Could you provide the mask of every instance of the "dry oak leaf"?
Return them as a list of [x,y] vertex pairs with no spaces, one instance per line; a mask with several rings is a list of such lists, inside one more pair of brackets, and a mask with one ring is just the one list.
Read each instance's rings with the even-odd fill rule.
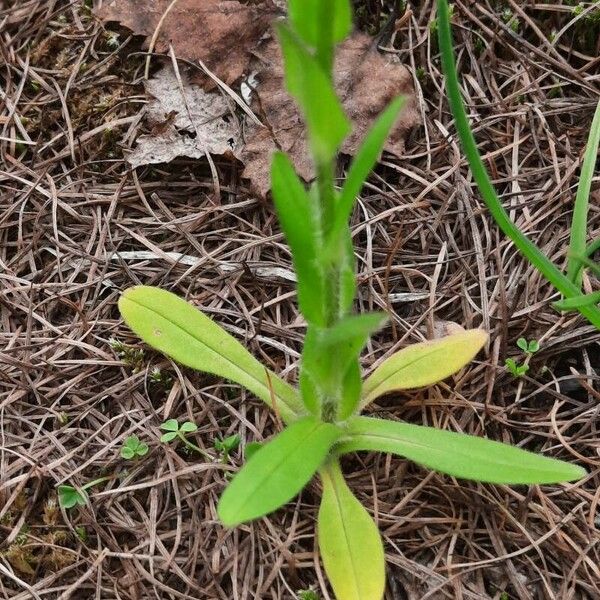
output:
[[231,103],[224,95],[218,92],[207,92],[197,86],[188,83],[185,72],[181,73],[181,86],[171,65],[166,65],[144,84],[149,101],[145,109],[147,123],[151,128],[151,133],[137,137],[137,145],[126,160],[134,167],[148,164],[165,163],[181,156],[193,158],[202,158],[207,153],[221,155],[238,155],[241,137],[240,128]]
[[[227,84],[231,84],[241,77],[247,70],[250,59],[250,52],[269,28],[278,11],[270,0],[262,0],[252,5],[245,5],[235,0],[176,0],[161,24],[154,50],[158,52],[166,52],[171,44],[178,58],[193,61],[201,60],[216,76]],[[104,22],[114,21],[131,30],[134,34],[146,36],[146,47],[173,0],[107,0],[96,13]]]
[[[392,99],[400,95],[407,96],[407,102],[383,149],[399,157],[403,154],[405,137],[412,127],[421,123],[411,74],[395,57],[379,53],[370,37],[361,33],[355,33],[340,45],[337,52],[334,73],[336,88],[342,100],[343,106],[353,125],[352,133],[343,144],[341,151],[349,155],[355,154],[370,127],[378,115]],[[247,143],[240,156],[245,166],[243,176],[250,180],[256,192],[264,196],[270,189],[269,172],[272,152],[278,148],[290,155],[300,176],[309,182],[313,177],[313,169],[305,133],[305,127],[295,103],[285,90],[282,58],[278,43],[272,38],[255,51],[260,65],[252,65],[258,72],[257,99],[253,108],[267,127],[261,128],[253,125],[247,133]]]

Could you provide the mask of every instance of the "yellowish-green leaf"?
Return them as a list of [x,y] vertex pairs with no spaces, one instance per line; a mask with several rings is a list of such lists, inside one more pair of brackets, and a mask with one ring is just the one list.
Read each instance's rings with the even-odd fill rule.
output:
[[296,391],[275,374],[269,371],[244,348],[239,342],[212,320],[190,304],[174,294],[159,288],[138,285],[125,291],[119,301],[119,310],[128,326],[149,345],[182,364],[200,371],[224,377],[245,387],[276,410],[286,422],[290,422],[304,411]]
[[318,538],[321,557],[327,574],[335,593],[337,600],[382,600],[385,586],[385,565],[383,545],[377,526],[366,510],[351,492],[344,480],[338,461],[333,459],[319,471],[323,482],[323,494],[318,517]]
[[399,351],[383,362],[366,380],[363,387],[363,398],[361,402],[362,408],[378,397],[388,392],[400,390],[413,389],[434,384],[457,372],[472,360],[488,340],[488,334],[479,328],[450,335],[440,339],[412,345]]
[[234,478],[223,494],[218,505],[218,514],[224,525],[232,527],[268,514],[285,504],[301,491],[323,463],[333,445],[341,435],[341,429],[333,424],[322,422],[311,416],[296,421],[250,457],[247,463]]
[[578,480],[586,474],[584,469],[576,465],[542,456],[519,448],[480,437],[405,423],[365,417],[354,417],[348,421],[348,435],[335,449],[341,454],[361,450],[391,452],[429,468],[460,478],[500,484],[548,484]]

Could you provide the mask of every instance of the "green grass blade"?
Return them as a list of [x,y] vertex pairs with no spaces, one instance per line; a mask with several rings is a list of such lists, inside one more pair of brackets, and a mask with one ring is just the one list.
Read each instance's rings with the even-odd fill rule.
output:
[[573,257],[585,254],[586,250],[588,222],[589,199],[592,181],[600,144],[600,102],[599,100],[593,118],[583,161],[575,203],[571,229],[567,275],[576,286],[581,287],[582,272],[581,263]]
[[280,151],[273,156],[271,174],[273,198],[281,226],[291,250],[298,283],[298,300],[300,308],[308,322],[321,326],[325,325],[326,316],[324,274],[319,261],[322,244],[318,208],[298,177],[288,157]]
[[383,544],[377,526],[367,511],[352,493],[344,480],[338,461],[333,459],[319,471],[323,484],[323,494],[318,517],[318,538],[321,557],[337,600],[382,600],[385,584],[385,565]]
[[392,391],[412,389],[432,385],[446,378],[460,370],[472,360],[486,343],[488,336],[484,330],[474,329],[447,336],[439,339],[411,345],[397,352],[384,361],[364,382],[361,409],[378,397]]
[[583,306],[600,303],[600,291],[566,299],[553,303],[553,307],[557,310],[562,311],[568,311],[577,310]]
[[328,248],[329,252],[335,252],[342,240],[342,234],[351,215],[354,203],[366,180],[379,158],[388,135],[406,101],[405,97],[398,97],[390,103],[388,107],[381,113],[367,134],[361,146],[355,156],[348,171],[347,176],[336,205],[334,224],[329,237]]
[[546,484],[572,481],[582,478],[587,473],[583,468],[569,463],[545,457],[505,444],[474,436],[404,423],[364,417],[356,417],[349,421],[348,436],[336,449],[341,453],[363,450],[390,452],[409,459],[428,468],[460,478],[500,484]]
[[119,300],[119,309],[127,325],[150,346],[172,358],[177,362],[194,369],[223,377],[242,385],[273,408],[273,395],[276,409],[287,422],[294,420],[303,410],[298,394],[294,389],[275,374],[266,370],[239,342],[208,317],[180,297],[159,288],[144,286],[138,286],[126,290]]
[[[453,51],[448,4],[447,0],[437,0],[438,14],[438,38],[449,103],[456,123],[457,132],[474,177],[486,206],[500,228],[513,242],[521,252],[542,274],[559,291],[566,297],[580,296],[580,289],[548,259],[514,224],[504,209],[495,191],[481,158],[467,118],[460,91]],[[579,309],[580,313],[586,317],[591,323],[600,329],[600,310],[590,305]]]
[[332,446],[341,435],[341,430],[333,424],[321,422],[313,417],[305,417],[289,426],[252,456],[234,478],[223,494],[218,505],[218,514],[223,524],[231,527],[264,516],[287,503],[302,490],[323,463]]

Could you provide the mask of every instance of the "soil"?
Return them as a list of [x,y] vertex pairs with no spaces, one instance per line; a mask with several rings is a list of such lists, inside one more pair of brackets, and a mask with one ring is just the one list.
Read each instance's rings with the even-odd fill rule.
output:
[[[184,369],[145,347],[120,320],[116,304],[122,290],[136,284],[160,285],[187,298],[245,342],[252,352],[289,380],[295,382],[304,326],[297,309],[290,257],[269,202],[256,197],[241,176],[242,164],[214,156],[214,174],[206,161],[185,160],[132,170],[123,158],[145,128],[141,116],[146,58],[140,38],[96,18],[89,0],[8,0],[0,3],[0,495],[0,597],[8,599],[293,599],[299,590],[315,589],[319,598],[331,598],[317,555],[314,533],[319,484],[315,480],[295,502],[267,518],[231,531],[220,526],[214,507],[230,473],[243,462],[243,444],[268,437],[280,427],[273,415],[238,386]],[[412,72],[423,125],[412,130],[401,159],[385,155],[362,195],[352,221],[361,288],[357,308],[387,310],[392,323],[369,344],[362,360],[365,372],[393,350],[429,337],[446,321],[490,330],[491,343],[462,374],[430,389],[386,397],[371,407],[371,414],[485,436],[586,466],[589,476],[571,485],[503,487],[460,481],[378,453],[349,456],[342,462],[352,489],[375,516],[384,538],[388,571],[387,599],[600,599],[600,333],[575,313],[559,315],[550,305],[558,296],[489,219],[459,148],[443,91],[432,1],[410,2],[393,28],[384,27],[394,3],[368,0],[357,3],[357,25],[378,39],[381,52],[395,53]],[[565,264],[573,203],[586,139],[600,91],[599,22],[579,17],[573,2],[459,1],[454,4],[454,29],[464,94],[486,164],[514,220],[556,263]],[[238,433],[244,442],[227,463],[208,462],[181,446],[160,444],[159,425],[170,417],[197,423],[194,443],[213,453],[215,440]],[[57,507],[57,484],[81,485],[105,475],[111,479],[91,489],[87,506],[65,511]],[[541,341],[526,376],[517,380],[504,369],[505,357],[523,360],[515,342],[520,336]],[[125,461],[119,453],[125,439],[134,433],[151,448],[143,458]],[[590,211],[589,240],[600,237],[600,194],[596,177]],[[191,266],[173,259],[170,251],[198,259]],[[588,292],[599,287],[591,274],[584,283]],[[151,58],[151,73],[159,69],[162,58]]]

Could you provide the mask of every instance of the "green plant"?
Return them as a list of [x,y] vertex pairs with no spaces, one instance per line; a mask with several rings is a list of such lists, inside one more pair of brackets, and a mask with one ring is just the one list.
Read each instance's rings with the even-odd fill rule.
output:
[[89,482],[80,488],[64,484],[57,487],[59,505],[66,510],[77,506],[83,506],[87,505],[88,499],[87,490],[112,478],[111,476],[105,476]]
[[[158,288],[139,286],[125,291],[118,303],[125,322],[150,345],[183,365],[229,379],[247,388],[274,410],[287,426],[266,444],[246,448],[248,459],[221,496],[217,511],[223,524],[230,527],[262,517],[291,501],[318,472],[322,482],[322,497],[317,526],[322,560],[338,600],[381,600],[385,588],[384,548],[375,522],[346,485],[340,466],[340,455],[358,451],[381,451],[393,453],[422,465],[456,477],[505,484],[550,483],[577,479],[585,473],[582,468],[483,438],[406,423],[360,416],[361,411],[383,394],[432,385],[459,371],[476,356],[489,337],[477,328],[406,347],[386,359],[362,382],[359,357],[371,334],[385,325],[384,313],[355,314],[353,310],[356,287],[355,267],[349,222],[355,200],[374,165],[404,101],[395,98],[375,122],[351,164],[340,191],[333,185],[338,148],[351,129],[333,85],[332,71],[335,46],[345,38],[352,26],[350,0],[289,0],[289,23],[277,26],[285,63],[286,86],[304,114],[316,178],[308,188],[298,177],[288,157],[276,152],[272,164],[272,186],[274,205],[291,252],[297,277],[298,305],[308,324],[301,359],[298,390],[259,363],[242,345],[208,317],[176,295]],[[165,441],[185,440],[175,419],[162,425]]]
[[298,600],[320,600],[318,594],[314,591],[309,589],[307,590],[300,590],[297,594]]
[[190,421],[186,421],[180,425],[176,419],[170,419],[160,424],[160,429],[166,432],[160,436],[160,441],[163,443],[169,443],[176,439],[177,439],[183,443],[185,447],[200,454],[211,461],[213,459],[207,452],[191,442],[187,439],[186,435],[195,432],[198,428],[196,424]]
[[586,246],[588,209],[591,183],[600,141],[600,100],[598,103],[591,126],[575,201],[568,258],[567,273],[563,273],[531,240],[521,232],[506,212],[492,184],[479,153],[475,139],[470,126],[461,95],[454,55],[450,22],[451,16],[447,0],[437,0],[438,40],[449,103],[454,117],[459,138],[482,197],[496,223],[534,267],[564,296],[571,310],[577,310],[600,330],[600,309],[593,302],[578,301],[582,296],[581,278],[583,268],[594,264],[587,258],[595,243]]
[[149,449],[148,445],[140,441],[137,435],[128,436],[123,445],[120,452],[122,458],[127,459],[131,459],[144,456],[148,453]]
[[511,358],[507,358],[505,361],[505,365],[510,373],[516,377],[521,377],[525,375],[529,370],[529,365],[525,363],[519,365],[515,360]]
[[231,453],[237,449],[240,445],[241,439],[239,434],[235,434],[222,439],[216,439],[214,442],[214,447],[216,451],[220,453],[222,460],[227,461]]
[[521,337],[517,341],[516,345],[524,352],[529,355],[531,355],[539,351],[540,347],[539,341],[533,340],[527,341],[525,338]]

